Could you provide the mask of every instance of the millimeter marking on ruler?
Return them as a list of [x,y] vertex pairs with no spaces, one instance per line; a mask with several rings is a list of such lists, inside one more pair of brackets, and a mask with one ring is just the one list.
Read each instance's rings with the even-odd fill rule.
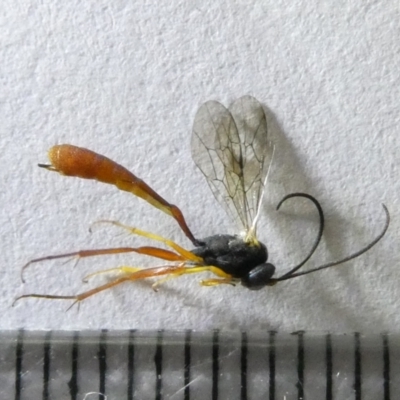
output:
[[325,343],[326,349],[325,360],[326,358],[326,400],[333,400],[333,371],[332,350],[332,339],[330,334],[327,334]]
[[16,350],[15,375],[15,400],[20,400],[21,394],[22,384],[21,386],[22,374],[22,370],[23,348],[23,340],[24,332],[21,328],[18,333],[18,336]]
[[298,341],[297,362],[297,371],[298,381],[296,385],[298,389],[298,400],[303,400],[304,396],[304,336],[304,332],[300,331],[298,332],[297,333]]
[[163,336],[163,332],[164,331],[160,330],[157,335],[157,339],[156,348],[154,359],[156,374],[156,394],[155,399],[157,400],[161,400],[162,392],[162,358]]
[[248,345],[247,334],[246,332],[242,332],[241,345],[241,361],[240,359],[241,367],[241,400],[247,400],[247,365]]
[[362,377],[361,360],[361,350],[360,335],[357,331],[354,335],[355,343],[354,357],[355,363],[354,378],[354,382],[355,400],[361,400],[361,381]]
[[134,367],[135,351],[134,340],[135,330],[130,330],[129,332],[128,349],[128,382],[127,395],[129,400],[133,399],[134,393],[135,378],[134,377]]
[[383,366],[384,392],[384,400],[390,400],[390,367],[389,346],[389,341],[387,333],[382,335],[383,341],[383,360],[384,368]]
[[276,332],[274,331],[270,331],[269,336],[269,400],[274,400],[275,398],[275,376],[276,372],[275,369],[276,363],[275,365],[276,357],[275,342],[275,338]]
[[218,330],[214,330],[212,343],[212,400],[217,400],[218,398],[218,384],[219,376],[218,378],[219,372],[219,332]]
[[73,337],[72,348],[72,352],[71,378],[69,382],[68,383],[69,391],[71,396],[71,400],[77,400],[78,392],[78,371],[79,343],[78,345],[79,337],[79,332],[75,331]]
[[106,385],[107,363],[106,359],[107,353],[107,330],[103,329],[101,332],[99,343],[98,359],[99,363],[99,400],[101,400],[105,397],[101,394],[106,394]]
[[187,330],[185,333],[184,356],[184,400],[190,400],[190,389],[191,367],[191,330]]
[[49,400],[49,388],[50,366],[50,356],[51,336],[52,332],[50,330],[48,333],[47,331],[44,341],[44,346],[43,351],[44,355],[43,366],[43,394],[42,396],[43,400]]

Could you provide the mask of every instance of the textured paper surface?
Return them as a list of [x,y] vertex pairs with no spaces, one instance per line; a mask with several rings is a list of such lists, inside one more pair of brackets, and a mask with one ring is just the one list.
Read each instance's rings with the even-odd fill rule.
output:
[[[123,2],[45,2],[21,1],[7,3],[1,18],[2,121],[0,138],[2,179],[0,224],[1,232],[1,328],[69,329],[124,328],[257,329],[355,331],[399,331],[400,325],[398,309],[399,289],[399,106],[400,21],[397,1],[379,3],[364,1],[329,2],[286,1],[264,2]],[[103,218],[115,219],[169,237],[190,249],[190,244],[174,221],[142,201],[103,184],[60,176],[35,167],[37,163],[46,163],[46,150],[54,144],[69,143],[93,149],[123,164],[147,182],[164,197],[182,209],[193,232],[200,238],[217,233],[233,233],[235,229],[211,194],[200,172],[195,168],[190,155],[190,133],[195,111],[205,101],[214,99],[226,104],[247,93],[264,103],[277,149],[258,232],[279,272],[284,272],[301,259],[310,247],[318,228],[314,208],[301,200],[290,202],[277,214],[275,206],[286,193],[304,191],[318,197],[326,213],[326,231],[320,248],[308,265],[315,266],[344,256],[368,243],[380,231],[385,221],[381,203],[388,205],[393,221],[383,242],[355,261],[332,270],[300,278],[255,293],[240,287],[201,288],[197,276],[184,277],[164,284],[156,294],[147,283],[127,284],[91,298],[66,312],[70,301],[23,300],[12,309],[13,297],[26,293],[73,294],[105,281],[106,277],[98,277],[88,285],[80,281],[89,272],[120,265],[154,265],[152,260],[137,256],[101,257],[66,263],[61,261],[38,264],[27,270],[25,284],[20,283],[20,269],[30,258],[88,248],[142,245],[149,242],[108,227],[97,227],[89,234],[90,223]]]

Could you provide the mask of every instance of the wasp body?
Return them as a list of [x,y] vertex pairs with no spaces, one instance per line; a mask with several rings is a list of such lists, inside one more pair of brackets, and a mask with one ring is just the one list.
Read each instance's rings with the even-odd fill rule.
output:
[[192,243],[195,249],[188,250],[167,238],[113,221],[99,221],[110,223],[137,235],[162,243],[164,247],[146,246],[83,250],[33,259],[23,267],[22,272],[30,265],[38,262],[68,257],[82,258],[102,255],[134,252],[163,260],[165,264],[148,268],[125,266],[97,272],[85,278],[101,273],[118,272],[122,275],[107,283],[76,295],[69,296],[63,295],[29,294],[21,296],[16,300],[28,297],[55,299],[70,299],[79,302],[97,293],[123,283],[150,278],[158,278],[154,284],[154,288],[165,281],[182,275],[209,272],[216,278],[201,280],[203,286],[240,283],[249,289],[256,290],[290,279],[341,264],[363,254],[376,244],[385,234],[390,220],[388,211],[385,205],[386,222],[381,232],[364,248],[342,259],[303,271],[298,271],[310,258],[320,243],[324,227],[324,213],[319,203],[313,196],[303,193],[293,193],[284,197],[278,205],[277,210],[287,199],[300,197],[312,201],[319,215],[319,227],[316,239],[310,251],[302,261],[281,276],[274,277],[275,267],[268,260],[267,247],[257,239],[256,230],[264,191],[274,152],[274,144],[268,139],[266,118],[262,105],[252,96],[244,96],[233,103],[229,110],[216,101],[208,101],[200,107],[195,118],[192,137],[192,157],[206,179],[213,194],[244,233],[243,235],[214,235],[201,240],[197,239],[190,230],[180,209],[163,198],[146,183],[125,168],[113,161],[90,150],[67,144],[54,146],[49,152],[50,164],[38,164],[43,168],[69,176],[95,180],[115,186],[119,189],[134,194],[175,219],[183,232]]

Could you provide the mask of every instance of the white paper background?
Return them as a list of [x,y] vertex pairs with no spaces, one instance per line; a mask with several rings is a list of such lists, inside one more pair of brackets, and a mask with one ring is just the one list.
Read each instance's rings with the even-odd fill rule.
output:
[[[400,327],[399,300],[399,164],[398,160],[400,104],[400,18],[398,1],[229,1],[167,2],[41,1],[3,1],[1,21],[1,154],[2,188],[0,192],[1,216],[1,328],[74,329],[105,328],[279,329],[283,330],[398,331]],[[24,300],[11,308],[14,297],[28,293],[73,294],[91,287],[80,280],[88,272],[120,265],[152,265],[153,260],[133,255],[84,259],[77,265],[60,261],[31,266],[22,285],[19,275],[22,266],[30,258],[80,249],[140,245],[148,242],[110,227],[97,227],[91,235],[87,229],[96,219],[111,218],[167,236],[190,248],[190,244],[172,219],[142,201],[104,184],[59,176],[36,167],[37,162],[46,162],[46,150],[56,143],[70,143],[89,148],[120,162],[149,183],[157,192],[182,209],[193,232],[198,238],[217,233],[234,233],[233,226],[213,198],[204,179],[191,160],[190,147],[191,126],[197,107],[212,98],[227,104],[245,94],[252,94],[264,104],[277,150],[259,229],[259,238],[269,246],[270,259],[281,273],[300,260],[310,248],[318,227],[314,209],[304,201],[293,201],[278,213],[273,208],[286,193],[303,190],[318,197],[326,213],[326,233],[311,266],[340,258],[365,245],[383,228],[382,201],[389,207],[393,219],[387,235],[381,243],[354,262],[257,292],[240,287],[201,288],[198,284],[200,277],[188,276],[166,283],[155,294],[146,283],[127,284],[91,298],[67,312],[69,301]],[[100,276],[91,285],[105,281]]]

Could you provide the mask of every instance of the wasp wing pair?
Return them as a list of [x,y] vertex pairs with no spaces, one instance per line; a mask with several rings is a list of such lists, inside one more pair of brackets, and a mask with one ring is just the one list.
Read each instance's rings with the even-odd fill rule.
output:
[[200,281],[205,286],[241,283],[250,289],[255,290],[289,279],[341,264],[357,257],[370,249],[385,235],[390,219],[387,208],[383,206],[386,216],[386,222],[381,232],[370,244],[345,258],[304,271],[297,272],[310,258],[319,244],[324,229],[324,214],[319,202],[313,197],[304,193],[293,193],[284,197],[277,207],[289,198],[302,197],[311,201],[316,207],[319,217],[319,230],[314,244],[305,259],[280,277],[274,277],[275,267],[267,262],[268,254],[266,246],[257,239],[256,230],[263,195],[275,148],[268,138],[266,115],[262,106],[254,97],[245,96],[235,101],[229,109],[215,101],[209,101],[201,106],[195,117],[192,139],[192,157],[205,177],[214,195],[243,232],[238,235],[216,235],[198,240],[190,230],[180,209],[164,199],[143,181],[122,166],[103,156],[86,149],[66,144],[52,147],[49,152],[50,165],[39,164],[39,166],[64,175],[96,180],[114,185],[121,190],[127,191],[145,200],[155,207],[173,217],[195,247],[190,251],[168,239],[115,221],[99,221],[113,224],[131,233],[163,243],[165,248],[149,246],[82,250],[74,252],[37,258],[30,261],[22,268],[21,276],[30,265],[43,261],[71,257],[82,258],[101,255],[133,252],[164,260],[165,264],[149,268],[125,266],[97,272],[86,277],[86,279],[101,273],[120,272],[120,276],[103,285],[76,295],[68,296],[62,295],[30,294],[19,296],[17,300],[28,297],[52,299],[70,299],[79,302],[95,294],[125,282],[154,278],[158,278],[153,285],[154,289],[162,282],[182,275],[206,272],[211,273],[216,277]]

